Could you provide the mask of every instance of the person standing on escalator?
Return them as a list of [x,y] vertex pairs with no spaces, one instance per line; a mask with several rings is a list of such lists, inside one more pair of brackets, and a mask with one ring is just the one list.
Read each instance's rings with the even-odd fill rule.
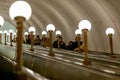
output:
[[[53,42],[53,48],[60,48],[60,49],[66,49],[66,44],[64,43],[63,38],[60,35],[59,38],[57,38],[57,40]],[[59,39],[59,40],[58,40]]]

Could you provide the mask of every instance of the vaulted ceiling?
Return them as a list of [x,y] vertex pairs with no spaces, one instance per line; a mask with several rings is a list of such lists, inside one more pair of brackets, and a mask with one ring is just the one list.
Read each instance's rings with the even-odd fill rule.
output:
[[[116,53],[120,53],[120,31],[120,0],[24,0],[26,1],[31,5],[32,9],[32,15],[29,21],[26,21],[24,25],[24,31],[28,31],[28,29],[30,26],[34,26],[36,29],[36,33],[40,35],[43,30],[46,30],[46,26],[50,23],[54,24],[56,26],[56,30],[60,30],[62,31],[62,35],[67,45],[69,40],[74,40],[75,36],[74,31],[78,28],[78,24],[81,20],[86,19],[87,19],[91,22],[92,26],[91,30],[88,32],[89,46],[89,50],[105,52],[109,52],[109,40],[105,33],[106,28],[111,27],[115,30],[115,35],[113,36],[113,40],[114,52]],[[0,0],[0,15],[2,15],[6,21],[7,21],[15,26],[16,26],[14,21],[11,20],[9,16],[9,8],[12,3],[17,0]],[[55,34],[54,35],[55,37]]]

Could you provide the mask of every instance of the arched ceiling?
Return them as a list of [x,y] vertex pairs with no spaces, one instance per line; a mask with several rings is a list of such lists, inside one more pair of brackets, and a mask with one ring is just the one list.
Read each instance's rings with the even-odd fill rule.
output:
[[[120,0],[25,0],[31,5],[32,9],[32,15],[29,21],[26,21],[24,27],[24,31],[27,31],[30,26],[35,26],[37,34],[41,34],[42,31],[46,29],[47,24],[51,23],[55,25],[56,26],[56,30],[60,30],[62,31],[62,35],[66,44],[71,40],[74,40],[75,36],[74,32],[78,27],[78,23],[83,19],[87,19],[91,22],[92,26],[91,32],[90,30],[88,34],[89,44],[89,50],[105,52],[109,52],[109,40],[105,33],[106,28],[110,27],[114,28],[115,32],[115,36],[114,34],[113,39],[114,52],[116,53],[120,53],[119,46],[120,48],[120,42],[119,44],[120,38],[120,21],[119,23],[120,17]],[[16,26],[14,21],[11,20],[8,13],[9,13],[9,8],[12,3],[17,0],[0,0],[0,15],[2,15],[5,19],[7,21]],[[54,35],[55,37],[55,34]]]

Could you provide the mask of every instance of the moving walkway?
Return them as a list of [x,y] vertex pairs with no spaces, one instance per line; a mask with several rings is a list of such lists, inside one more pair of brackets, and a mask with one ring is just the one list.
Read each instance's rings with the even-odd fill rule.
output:
[[[108,64],[108,62],[104,62],[104,60],[99,60],[99,58],[96,62],[95,60],[91,58],[92,60],[92,64],[91,66],[87,66],[83,64],[82,63],[83,59],[83,55],[77,54],[77,53],[75,54],[70,51],[62,51],[64,50],[59,51],[56,49],[52,50],[55,52],[55,57],[52,57],[48,56],[49,50],[49,48],[44,48],[37,46],[33,47],[35,48],[35,52],[29,51],[30,46],[28,45],[24,45],[24,66],[25,66],[33,70],[50,79],[55,80],[87,80],[109,80],[119,80],[120,78],[120,70],[119,65],[115,65],[120,63],[116,63],[108,61],[112,64]],[[13,53],[14,52],[10,53],[11,50],[7,52],[9,52],[9,55],[12,55]],[[6,48],[10,46],[4,46]],[[1,46],[0,48],[1,50]],[[5,53],[4,55],[6,55]],[[117,61],[116,59],[115,61]],[[15,57],[14,58],[15,60]]]
[[[98,52],[94,51],[89,51],[89,55],[88,53],[89,59],[90,59],[94,61],[103,62],[103,61],[107,63],[112,65],[113,64],[114,64],[118,66],[120,65],[120,55],[117,55],[117,58],[111,58],[109,57],[109,53]],[[78,58],[84,58],[84,53],[80,53],[72,51],[66,50],[62,50],[64,49],[59,50],[54,48],[53,51],[55,54],[56,55],[62,55],[69,56],[75,58],[73,57]],[[40,46],[34,46],[35,50],[45,51],[49,52],[49,47],[45,48],[44,48]],[[24,45],[24,48],[27,48],[25,47],[30,48],[30,45]]]

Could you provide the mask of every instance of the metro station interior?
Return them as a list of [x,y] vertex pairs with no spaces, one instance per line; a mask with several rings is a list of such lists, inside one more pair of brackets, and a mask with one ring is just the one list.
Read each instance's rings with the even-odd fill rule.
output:
[[120,0],[0,0],[0,80],[120,80],[120,22]]

